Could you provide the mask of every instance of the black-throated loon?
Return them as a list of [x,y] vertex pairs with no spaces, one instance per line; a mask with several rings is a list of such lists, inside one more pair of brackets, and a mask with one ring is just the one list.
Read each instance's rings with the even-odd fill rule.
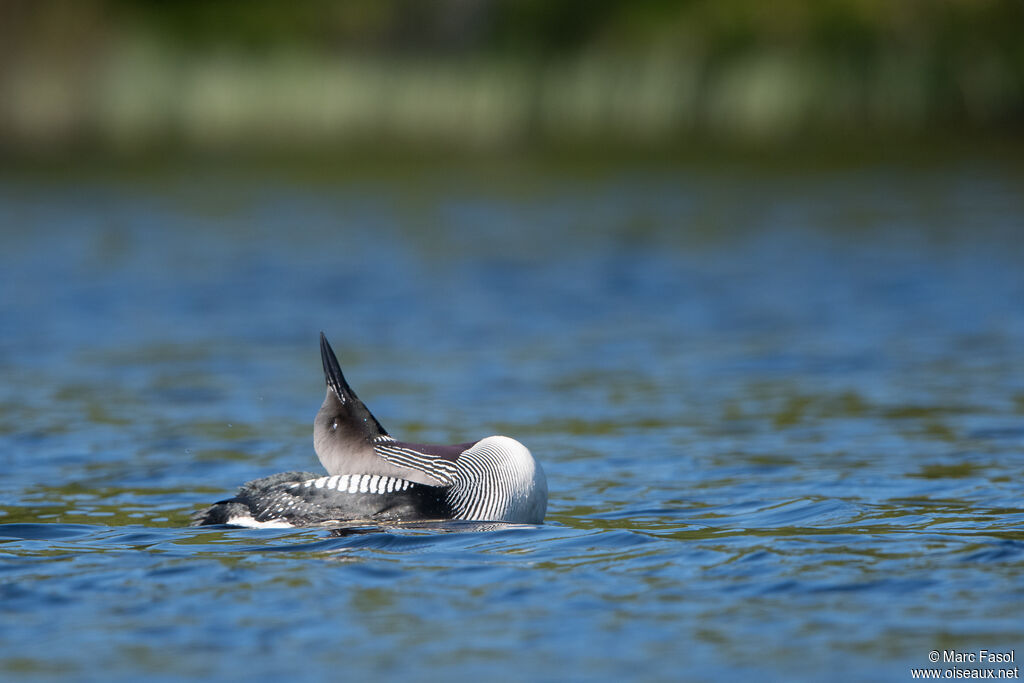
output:
[[306,472],[281,473],[243,484],[234,498],[216,503],[193,516],[193,526],[217,524],[256,527],[296,527],[351,521],[373,521],[466,520],[541,524],[545,516],[548,490],[543,470],[525,446],[509,437],[495,436],[456,445],[431,445],[400,442],[389,435],[348,385],[326,337],[321,333],[321,353],[327,388],[326,397],[314,421],[314,450],[328,474],[324,476]]

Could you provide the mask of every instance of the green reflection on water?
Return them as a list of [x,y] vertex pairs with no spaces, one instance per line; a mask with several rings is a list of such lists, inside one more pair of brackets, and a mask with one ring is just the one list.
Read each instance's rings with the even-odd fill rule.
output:
[[[60,486],[36,486],[27,491],[19,505],[0,505],[0,523],[99,524],[108,526],[141,525],[157,527],[183,527],[189,524],[189,511],[181,509],[181,501],[197,495],[223,496],[223,491],[208,486],[184,491],[171,489],[114,487],[93,488],[79,482],[70,482]],[[159,498],[162,502],[154,502],[148,499]]]
[[965,462],[956,464],[933,464],[925,465],[919,472],[913,473],[908,473],[908,477],[916,477],[929,479],[960,478],[968,477],[980,473],[984,470],[983,466],[979,464]]

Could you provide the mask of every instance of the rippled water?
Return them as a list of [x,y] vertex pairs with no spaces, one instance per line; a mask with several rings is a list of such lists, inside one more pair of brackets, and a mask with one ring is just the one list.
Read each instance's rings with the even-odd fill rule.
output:
[[[0,678],[13,679],[171,680],[185,677],[330,680],[379,675],[416,679],[577,680],[633,678],[648,680],[776,679],[908,680],[933,649],[1024,651],[1024,192],[1019,168],[960,161],[933,168],[633,170],[607,171],[409,172],[352,179],[163,174],[136,179],[12,179],[0,182],[0,463]],[[324,394],[316,334],[329,335],[354,388],[391,432],[413,441],[458,442],[501,432],[523,440],[545,466],[552,494],[544,526],[307,530],[189,529],[188,514],[247,480],[282,470],[318,468],[311,446],[312,418]]]

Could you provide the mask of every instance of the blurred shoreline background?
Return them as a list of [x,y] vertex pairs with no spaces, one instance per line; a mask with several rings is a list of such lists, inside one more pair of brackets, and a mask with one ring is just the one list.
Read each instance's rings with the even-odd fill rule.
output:
[[424,3],[393,0],[287,3],[265,1],[139,3],[111,0],[44,2],[0,1],[0,151],[8,161],[62,158],[151,158],[195,154],[214,157],[347,156],[505,157],[531,153],[641,154],[671,158],[710,150],[771,151],[956,147],[1018,148],[1024,136],[1024,3],[993,0],[886,2],[879,0],[680,2],[453,0]]

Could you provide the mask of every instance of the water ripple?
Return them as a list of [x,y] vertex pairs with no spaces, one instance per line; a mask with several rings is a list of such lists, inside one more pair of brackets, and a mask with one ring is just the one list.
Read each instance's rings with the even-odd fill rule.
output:
[[[0,183],[0,329],[0,452],[5,457],[0,502],[0,679],[325,680],[356,671],[363,678],[453,680],[905,680],[931,649],[1020,649],[1024,512],[1020,497],[1024,251],[1012,230],[1024,215],[1016,172],[982,165],[941,169],[787,170],[772,174],[716,169],[534,175],[522,186],[491,188],[430,174],[354,185],[168,178],[152,183]],[[186,527],[191,512],[229,495],[240,482],[279,471],[317,468],[309,427],[324,391],[315,344],[320,328],[332,335],[348,376],[385,425],[407,438],[454,443],[498,431],[522,438],[545,466],[552,498],[545,526],[444,524],[260,530]],[[998,201],[979,213],[977,195]]]

